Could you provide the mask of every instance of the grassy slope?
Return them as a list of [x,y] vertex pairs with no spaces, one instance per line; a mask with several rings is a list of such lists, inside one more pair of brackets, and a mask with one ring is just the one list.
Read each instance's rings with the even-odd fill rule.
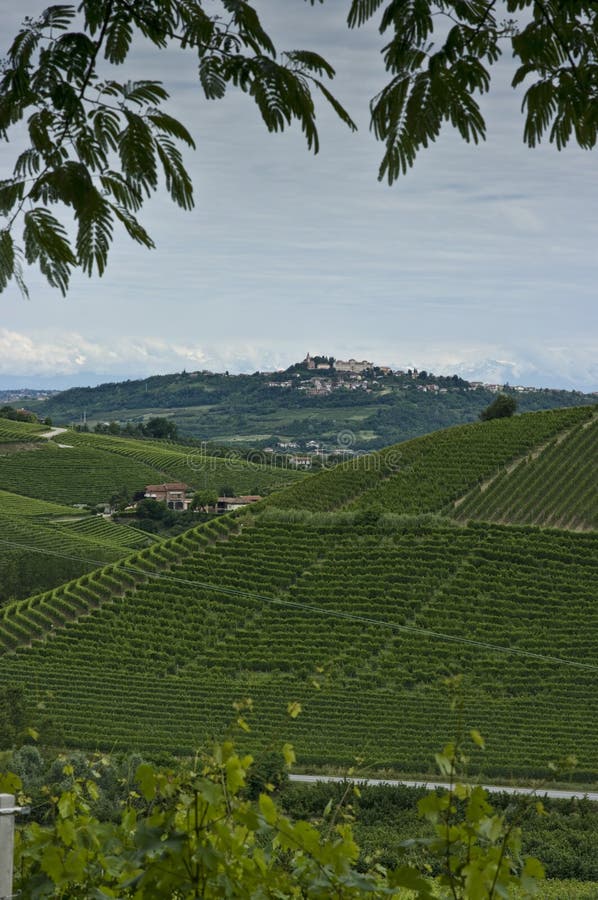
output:
[[135,549],[153,542],[154,538],[132,528],[116,525],[110,521],[91,516],[81,520],[81,513],[73,508],[0,490],[0,603],[6,602],[9,598],[25,596],[29,593],[50,588],[72,577],[94,569],[100,564],[118,559]]
[[48,427],[43,425],[0,418],[0,444],[29,441],[35,442],[41,440],[40,433],[48,430]]
[[[303,474],[235,460],[205,457],[192,449],[160,442],[130,440],[68,431],[58,436],[56,441],[32,440],[43,427],[0,419],[0,536],[6,542],[0,545],[0,601],[53,587],[102,563],[118,559],[131,550],[151,543],[153,539],[131,528],[122,528],[97,519],[71,526],[59,525],[50,519],[72,515],[72,504],[95,504],[107,501],[113,493],[125,488],[131,493],[144,488],[146,484],[172,480],[184,480],[192,487],[218,490],[225,485],[238,493],[266,492],[304,478]],[[29,555],[31,546],[36,551],[47,551],[47,557]],[[2,444],[2,434],[8,439]]]
[[[483,764],[487,772],[533,774],[558,754],[575,749],[587,778],[597,772],[595,672],[385,627],[383,621],[593,664],[598,656],[598,611],[595,601],[596,535],[479,524],[465,528],[448,520],[404,515],[450,509],[455,498],[514,458],[530,452],[591,414],[584,410],[541,414],[452,430],[401,446],[399,459],[392,448],[381,454],[379,466],[344,467],[312,478],[267,501],[259,514],[228,517],[129,558],[126,571],[116,569],[6,611],[0,629],[6,648],[21,647],[0,660],[0,679],[38,680],[54,692],[53,710],[74,745],[149,746],[187,751],[231,720],[233,700],[250,694],[256,702],[259,724],[253,741],[264,742],[282,730],[295,741],[304,762],[348,762],[360,752],[371,766],[391,766],[404,771],[425,770],[435,747],[452,732],[453,720],[440,682],[446,675],[463,672],[466,724],[480,728],[490,744]],[[305,712],[291,725],[284,719],[287,701],[301,700]],[[22,644],[47,632],[53,622],[53,640]],[[239,590],[313,609],[270,603]],[[358,614],[362,620],[338,619],[327,612]],[[317,512],[349,505],[354,512]],[[367,515],[385,507],[397,515]],[[143,571],[156,572],[161,578],[146,580]],[[230,526],[229,540],[214,540]],[[314,513],[295,509],[311,505]]]
[[589,421],[576,426],[553,439],[537,453],[529,454],[514,465],[506,467],[488,483],[478,486],[455,505],[454,516],[461,521],[473,519],[506,523],[529,524],[585,530],[598,530],[598,416]]
[[222,485],[230,485],[238,494],[251,493],[266,493],[303,480],[305,474],[292,470],[272,467],[234,458],[210,457],[204,454],[201,449],[177,444],[82,433],[68,432],[68,439],[78,447],[84,447],[105,452],[150,466],[172,478],[185,481],[194,488],[206,488],[218,491]]
[[143,489],[148,483],[159,483],[168,480],[185,480],[191,487],[217,490],[226,484],[239,493],[258,491],[266,493],[273,489],[302,479],[302,475],[296,472],[248,463],[244,461],[205,457],[189,448],[170,446],[159,442],[139,441],[65,432],[58,438],[63,447],[52,441],[22,449],[0,451],[0,489],[64,504],[82,503],[95,504],[107,501],[112,494],[126,487],[130,493]]
[[293,486],[272,497],[269,503],[280,508],[296,508],[324,511],[346,508],[416,514],[424,512],[448,512],[455,501],[471,488],[493,476],[504,466],[578,423],[589,421],[594,413],[590,406],[571,409],[555,410],[448,429],[353,460],[326,472],[314,479]]

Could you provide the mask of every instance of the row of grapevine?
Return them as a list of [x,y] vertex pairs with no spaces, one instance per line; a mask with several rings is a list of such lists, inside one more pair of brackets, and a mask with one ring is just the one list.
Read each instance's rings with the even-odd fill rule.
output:
[[150,543],[160,539],[153,535],[127,525],[118,524],[100,515],[95,515],[69,522],[62,522],[59,526],[62,531],[79,536],[90,538],[95,542],[120,546],[126,549],[134,549],[143,547]]
[[0,514],[27,518],[44,519],[68,516],[81,515],[71,507],[6,491],[0,489]]
[[100,449],[144,463],[163,473],[162,480],[175,478],[197,488],[206,488],[217,491],[224,485],[231,486],[237,494],[266,493],[301,480],[305,477],[302,473],[290,469],[278,468],[235,458],[209,457],[201,449],[179,445],[165,445],[157,442],[86,433],[74,433],[73,442],[78,445]]
[[21,422],[17,420],[13,420],[0,418],[0,445],[4,443],[40,441],[44,439],[40,437],[40,433],[47,430],[47,426],[40,425],[36,423]]
[[[50,591],[8,604],[0,611],[0,651],[12,650],[22,644],[44,637],[105,602],[112,601],[139,581],[144,581],[150,575],[156,575],[186,556],[197,552],[214,541],[224,539],[238,528],[238,518],[227,516],[198,527],[168,541],[154,542],[151,546],[123,559],[122,547],[111,548],[106,544],[102,545],[83,535],[68,537],[65,533],[48,528],[46,546],[39,540],[39,549],[57,553],[59,545],[61,554],[80,553],[86,542],[88,553],[95,552],[96,560],[83,556],[83,560],[99,566],[105,560],[122,558],[120,565],[97,569]],[[14,543],[25,546],[16,520],[7,519],[4,532],[16,538]],[[57,602],[64,614],[55,611]],[[51,630],[48,622],[48,614],[51,620]],[[42,526],[36,526],[41,533]],[[27,630],[28,621],[32,626]]]
[[107,501],[112,494],[126,486],[130,492],[142,489],[148,484],[163,481],[163,474],[146,465],[114,454],[87,447],[58,448],[51,440],[36,449],[0,457],[0,489],[64,504],[83,503],[94,504]]
[[373,509],[414,514],[433,511],[448,511],[453,502],[471,488],[487,479],[512,460],[529,452],[558,433],[590,418],[594,411],[590,406],[568,409],[547,411],[452,428],[418,438],[348,462],[280,492],[268,501],[271,505],[283,508],[301,508],[313,510],[332,510],[342,507],[367,510]]
[[[533,775],[560,753],[576,750],[585,773],[598,773],[596,669],[560,665],[556,660],[504,653],[491,645],[593,665],[598,657],[595,536],[589,534],[476,524],[465,527],[447,522],[422,528],[419,519],[391,531],[384,523],[345,522],[342,515],[294,516],[282,512],[222,518],[130,557],[125,568],[112,566],[39,600],[24,604],[0,622],[0,634],[17,652],[0,658],[0,681],[17,679],[53,692],[47,703],[73,745],[157,748],[186,752],[223,730],[233,715],[232,701],[250,695],[257,705],[257,732],[247,737],[254,749],[285,729],[306,763],[348,763],[361,752],[371,766],[392,766],[405,771],[425,771],[434,746],[452,730],[451,715],[440,681],[450,674],[466,673],[463,691],[466,725],[480,727],[491,747],[484,759],[485,771]],[[48,620],[59,616],[60,602],[89,613],[62,616],[62,627],[48,628]],[[286,704],[296,699],[305,710],[291,728],[285,717]],[[26,648],[21,643],[34,632],[47,637]]]
[[598,417],[587,423],[578,425],[561,440],[554,440],[537,455],[529,455],[513,469],[504,471],[484,489],[480,487],[470,493],[455,509],[454,516],[460,520],[477,519],[490,521],[534,524],[556,527],[598,529]]

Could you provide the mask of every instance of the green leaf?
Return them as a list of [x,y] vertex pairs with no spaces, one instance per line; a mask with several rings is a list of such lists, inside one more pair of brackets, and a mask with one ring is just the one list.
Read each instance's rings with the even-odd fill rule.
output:
[[156,792],[156,778],[152,766],[146,763],[142,763],[138,767],[135,774],[135,778],[140,788],[142,795],[147,802],[155,798]]
[[161,82],[145,80],[127,83],[122,94],[127,102],[134,102],[139,105],[155,105],[168,99],[169,95]]
[[130,179],[148,194],[157,187],[157,173],[154,140],[148,125],[142,118],[128,110],[124,110],[128,125],[120,134],[118,148],[124,177]]
[[285,51],[285,57],[291,62],[299,65],[300,70],[306,70],[310,72],[314,72],[321,76],[324,75],[332,79],[335,75],[335,70],[322,56],[312,51],[301,50]]
[[12,209],[23,197],[25,185],[24,180],[16,181],[12,179],[0,181],[0,215],[7,215]]
[[147,119],[162,132],[183,141],[191,148],[195,149],[195,143],[189,132],[181,122],[165,113],[156,111],[147,114]]
[[283,744],[282,751],[286,767],[291,767],[296,761],[296,756],[292,744],[287,742]]
[[173,200],[181,207],[185,209],[190,209],[194,206],[192,181],[183,165],[181,153],[171,140],[158,137],[155,145],[158,157],[162,165],[165,177],[166,186]]
[[154,242],[148,233],[132,214],[125,209],[115,205],[111,205],[111,209],[119,220],[124,226],[130,237],[138,243],[152,250],[155,246]]
[[0,231],[0,293],[4,290],[14,275],[15,265],[15,256],[13,240],[12,236],[7,229]]
[[22,781],[20,777],[14,773],[10,772],[6,772],[4,773],[0,773],[0,793],[17,794],[22,788]]
[[537,859],[533,857],[526,857],[520,879],[521,888],[525,891],[532,893],[538,891],[538,881],[545,879],[545,871],[541,862]]
[[63,793],[60,798],[58,804],[58,808],[59,814],[63,819],[67,819],[74,815],[76,809],[76,805],[74,795],[72,792],[68,791]]
[[289,716],[293,719],[298,717],[302,711],[302,707],[300,703],[296,701],[288,702],[287,708],[287,712]]
[[345,109],[323,83],[315,79],[315,84],[339,117],[352,131],[357,131],[357,125]]
[[472,729],[470,732],[471,739],[479,748],[484,749],[485,747],[485,743],[483,737],[477,729]]
[[200,60],[199,67],[199,79],[205,95],[207,99],[222,99],[226,92],[226,80],[222,71],[222,65],[219,59],[213,56],[209,56]]
[[75,266],[77,262],[66,236],[66,230],[48,210],[43,208],[35,208],[26,212],[24,218],[24,231],[25,257],[28,263],[39,261],[40,269],[52,286],[57,286],[65,296],[69,281],[71,268]]
[[361,27],[372,17],[385,0],[353,0],[347,18],[347,23],[349,28]]
[[117,7],[112,18],[109,23],[106,32],[106,40],[104,54],[107,60],[114,64],[120,64],[124,62],[129,51],[133,35],[133,31],[130,16],[125,12]]
[[268,794],[262,793],[259,797],[258,803],[261,813],[268,824],[273,825],[276,821],[278,814],[273,800]]
[[110,205],[96,192],[95,203],[88,205],[77,213],[79,224],[76,242],[78,258],[78,262],[84,272],[91,276],[95,265],[100,276],[105,271],[112,234],[112,215]]

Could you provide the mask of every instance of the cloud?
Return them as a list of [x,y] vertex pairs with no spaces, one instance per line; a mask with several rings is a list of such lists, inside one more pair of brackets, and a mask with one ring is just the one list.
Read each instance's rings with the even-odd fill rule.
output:
[[153,336],[140,336],[131,341],[125,337],[106,341],[92,341],[77,333],[41,333],[31,336],[0,327],[0,376],[13,376],[16,388],[20,377],[39,377],[41,388],[49,377],[62,376],[80,385],[88,375],[90,383],[139,377],[185,370],[201,370],[241,372],[268,371],[286,367],[304,356],[306,352],[331,354],[339,358],[353,356],[400,368],[418,368],[442,374],[459,374],[471,380],[549,387],[558,387],[592,391],[598,387],[598,348],[590,342],[576,347],[554,344],[534,349],[476,342],[456,348],[450,341],[438,343],[406,341],[381,342],[340,340],[329,342],[320,338],[317,327],[307,341],[301,336],[277,342],[228,340],[216,344],[170,341]]

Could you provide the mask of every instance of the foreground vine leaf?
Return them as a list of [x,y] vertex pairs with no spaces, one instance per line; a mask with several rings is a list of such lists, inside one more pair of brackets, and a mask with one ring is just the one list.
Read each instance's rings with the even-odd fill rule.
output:
[[[542,865],[533,858],[521,859],[521,832],[515,823],[494,812],[483,789],[453,782],[447,790],[427,795],[419,804],[421,815],[434,825],[435,838],[407,842],[426,847],[431,865],[442,870],[439,878],[433,878],[408,864],[389,869],[377,863],[366,873],[358,866],[359,850],[350,824],[335,813],[327,830],[305,820],[294,820],[282,812],[269,786],[253,801],[248,790],[254,762],[250,755],[240,755],[231,739],[215,746],[212,753],[176,769],[159,769],[142,762],[136,770],[136,787],[118,821],[100,821],[89,811],[99,792],[94,778],[77,776],[68,763],[62,768],[70,786],[49,800],[48,825],[26,824],[18,828],[16,854],[17,891],[22,898],[87,898],[118,897],[124,900],[237,897],[308,898],[312,900],[405,899],[405,891],[418,900],[449,896],[456,900],[483,900],[506,895],[511,888],[517,888],[522,896],[533,896],[543,877]],[[450,776],[456,775],[461,753],[458,741],[446,746],[442,755],[450,754]],[[281,765],[295,760],[292,746],[285,743],[279,756]]]

